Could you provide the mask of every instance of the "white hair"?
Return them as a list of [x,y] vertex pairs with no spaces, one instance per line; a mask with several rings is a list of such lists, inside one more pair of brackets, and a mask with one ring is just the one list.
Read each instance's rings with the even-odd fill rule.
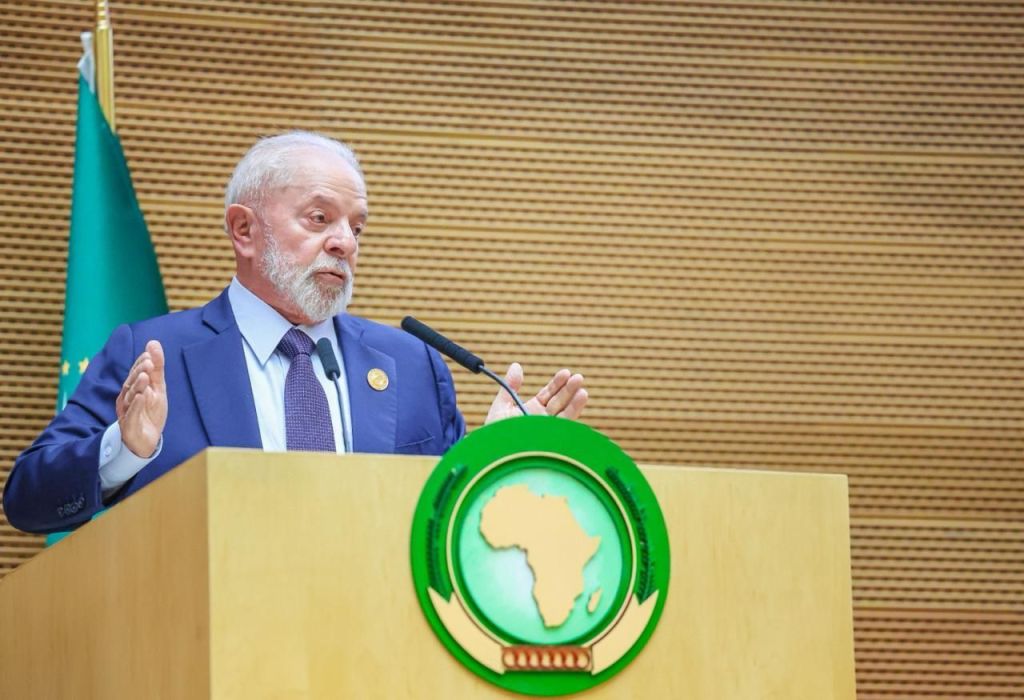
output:
[[365,184],[365,178],[359,161],[352,149],[344,143],[319,133],[298,130],[259,139],[246,153],[236,166],[225,190],[225,210],[232,204],[239,203],[260,210],[267,192],[290,181],[302,163],[301,155],[313,148],[318,148],[337,155],[354,168]]

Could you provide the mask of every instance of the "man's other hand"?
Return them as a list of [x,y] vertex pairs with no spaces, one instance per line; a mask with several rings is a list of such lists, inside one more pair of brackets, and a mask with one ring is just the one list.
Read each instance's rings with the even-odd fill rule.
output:
[[[584,386],[584,377],[580,374],[573,374],[567,369],[560,369],[552,378],[534,397],[524,403],[530,415],[551,415],[575,419],[581,414],[588,399],[588,394]],[[499,389],[486,417],[485,423],[522,414],[513,400],[504,389]],[[519,363],[511,363],[504,379],[510,387],[518,393],[523,383],[523,369]]]
[[116,401],[116,410],[123,443],[139,458],[148,458],[155,452],[167,420],[168,406],[164,372],[164,356],[161,344],[154,340],[148,342],[145,349],[135,361]]

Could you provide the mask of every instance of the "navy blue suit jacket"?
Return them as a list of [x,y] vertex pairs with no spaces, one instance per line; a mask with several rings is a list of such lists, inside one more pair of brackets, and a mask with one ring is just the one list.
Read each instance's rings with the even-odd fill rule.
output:
[[[9,521],[20,530],[47,533],[72,528],[89,520],[97,511],[124,498],[209,446],[262,448],[255,406],[240,334],[225,291],[206,306],[118,327],[88,367],[66,407],[16,460],[4,491],[4,510]],[[440,455],[465,434],[465,425],[457,406],[450,372],[437,353],[403,331],[345,314],[334,319],[345,367],[351,407],[354,452]],[[134,360],[152,338],[163,343],[169,408],[161,453],[104,504],[98,473],[100,445],[104,431],[116,420],[115,400]],[[376,391],[367,383],[367,372],[374,367],[385,371],[390,381],[385,391]]]

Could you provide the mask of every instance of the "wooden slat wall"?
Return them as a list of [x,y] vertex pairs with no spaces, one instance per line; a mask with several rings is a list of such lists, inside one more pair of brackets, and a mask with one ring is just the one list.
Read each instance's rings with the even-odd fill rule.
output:
[[[775,0],[643,3],[639,2],[130,2],[114,0],[119,127],[175,309],[205,302],[229,280],[233,260],[220,228],[220,194],[234,162],[256,135],[297,127],[319,129],[351,141],[365,161],[373,219],[362,250],[355,311],[389,323],[413,312],[475,348],[495,366],[519,358],[533,383],[563,364],[585,371],[593,392],[588,421],[621,443],[638,461],[847,473],[851,483],[858,689],[860,697],[1021,698],[1024,688],[1024,3],[982,0],[920,3]],[[47,420],[54,404],[73,141],[77,32],[90,24],[90,2],[4,2],[0,84],[0,412],[0,475]],[[32,556],[40,543],[0,522],[0,573]],[[462,408],[478,424],[492,393],[486,381],[456,373]]]

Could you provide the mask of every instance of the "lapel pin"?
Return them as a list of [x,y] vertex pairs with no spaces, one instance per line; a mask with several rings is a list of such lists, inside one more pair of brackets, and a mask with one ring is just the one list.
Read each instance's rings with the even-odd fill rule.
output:
[[373,368],[367,372],[367,381],[371,388],[377,391],[384,391],[389,385],[389,379],[387,374],[382,370],[378,368]]

